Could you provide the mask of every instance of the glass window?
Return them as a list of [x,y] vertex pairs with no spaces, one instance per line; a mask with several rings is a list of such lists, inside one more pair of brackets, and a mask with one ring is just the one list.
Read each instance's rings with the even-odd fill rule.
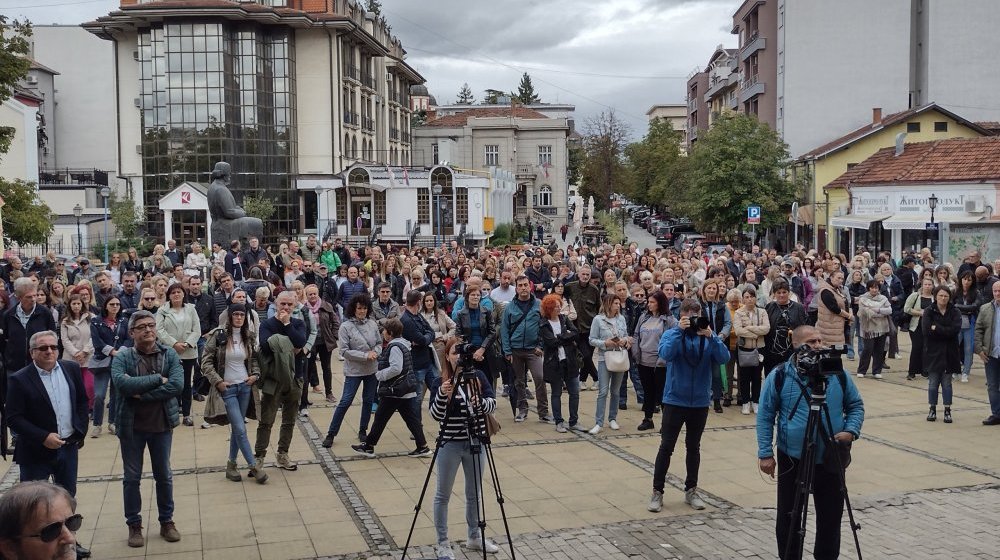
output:
[[484,150],[484,167],[497,166],[499,165],[499,145],[485,145]]
[[538,147],[538,165],[543,166],[552,166],[552,145],[543,145]]
[[948,132],[948,122],[944,121],[934,122],[934,132]]
[[912,133],[916,133],[920,132],[921,128],[921,122],[907,122],[907,132]]
[[456,222],[460,224],[469,224],[468,194],[468,190],[464,187],[456,187]]
[[430,224],[430,190],[427,188],[417,188],[417,208],[418,212],[417,217],[417,222],[421,224]]
[[552,206],[552,191],[551,187],[547,185],[543,185],[540,189],[538,197],[538,206],[548,207]]

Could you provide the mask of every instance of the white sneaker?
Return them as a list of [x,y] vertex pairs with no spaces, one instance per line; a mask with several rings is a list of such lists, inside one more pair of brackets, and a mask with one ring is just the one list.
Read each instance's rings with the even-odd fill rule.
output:
[[445,542],[437,545],[436,550],[436,554],[437,560],[455,560],[455,554],[449,542]]
[[857,377],[862,378],[866,377],[865,376],[865,374],[863,373],[856,373]]
[[203,421],[200,427],[202,428],[200,429],[210,429],[212,426],[209,422],[205,421]]
[[706,508],[706,504],[701,497],[697,494],[697,488],[691,488],[685,492],[685,502],[689,505],[696,510],[703,510]]
[[93,438],[98,438],[101,434],[102,430],[102,426],[94,426],[92,429],[90,437]]
[[615,419],[609,421],[609,427],[613,430],[618,430],[621,428]]
[[302,418],[306,418],[309,417],[309,413],[308,409],[303,409],[299,412],[299,416]]
[[561,422],[556,425],[555,431],[559,433],[565,433],[568,431],[565,422]]
[[602,429],[602,425],[596,424],[595,426],[588,431],[588,433],[592,435],[596,435],[600,433]]
[[662,508],[663,500],[663,493],[659,491],[654,490],[648,506],[647,505],[647,510],[651,512],[660,512]]
[[490,554],[494,554],[500,551],[498,546],[488,538],[483,541],[478,538],[470,539],[467,542],[467,548],[472,551],[484,551]]
[[343,362],[345,359],[342,354],[338,352],[336,355],[338,360]]
[[758,412],[758,403],[752,403],[752,410],[753,414],[757,414]]
[[882,374],[878,373],[880,374],[874,374],[874,378],[877,379],[883,379],[883,378]]
[[969,381],[969,375],[967,374],[962,374],[961,378],[961,382],[964,383],[968,383]]
[[741,410],[741,414],[745,415],[749,415],[751,412],[751,404],[749,403],[744,403],[742,406]]

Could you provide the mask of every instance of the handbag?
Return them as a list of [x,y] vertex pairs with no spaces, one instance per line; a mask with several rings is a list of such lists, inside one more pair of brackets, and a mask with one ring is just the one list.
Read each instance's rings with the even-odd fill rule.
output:
[[492,437],[493,436],[501,431],[501,426],[499,422],[495,417],[494,413],[489,413],[485,415],[485,419],[486,429],[488,436]]
[[[605,364],[608,371],[617,373],[630,371],[630,362],[628,352],[623,348],[619,349],[607,350],[604,353]],[[612,329],[615,335],[618,336],[617,330],[612,324]]]
[[760,356],[759,351],[756,347],[751,350],[745,350],[741,348],[737,348],[737,362],[739,367],[744,368],[757,368],[760,364]]
[[207,376],[202,375],[194,381],[193,389],[196,393],[202,396],[207,396],[209,393],[212,386]]

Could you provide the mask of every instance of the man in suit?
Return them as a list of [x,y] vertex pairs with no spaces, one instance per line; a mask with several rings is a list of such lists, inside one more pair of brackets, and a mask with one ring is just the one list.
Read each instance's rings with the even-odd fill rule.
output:
[[[13,459],[19,464],[21,482],[50,479],[65,488],[71,496],[75,496],[77,486],[78,452],[84,444],[88,423],[88,402],[79,365],[75,361],[58,361],[58,339],[54,331],[41,331],[32,335],[28,343],[32,362],[9,377],[6,403],[6,416],[11,427],[19,436]],[[90,557],[89,551],[77,544],[77,557]]]

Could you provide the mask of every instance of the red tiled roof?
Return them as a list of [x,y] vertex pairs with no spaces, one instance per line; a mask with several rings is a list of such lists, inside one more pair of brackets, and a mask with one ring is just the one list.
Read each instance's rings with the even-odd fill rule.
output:
[[995,135],[1000,135],[1000,121],[981,121],[974,123],[977,125],[989,131]]
[[879,123],[867,124],[802,155],[799,159],[804,160],[822,157],[833,151],[846,146],[858,140],[876,132],[900,123],[919,114],[932,110],[939,112],[985,135],[991,134],[990,130],[981,123],[973,123],[939,106],[935,103],[930,103],[925,105],[887,115]]
[[469,109],[456,114],[445,116],[429,121],[425,126],[448,127],[461,127],[466,125],[469,118],[508,118],[512,117],[527,119],[547,119],[547,116],[533,109],[518,106],[514,108],[513,113],[510,107],[477,107]]
[[848,186],[945,183],[989,182],[1000,181],[1000,137],[990,136],[970,139],[960,138],[905,144],[903,153],[896,157],[894,147],[884,148],[847,171],[829,184],[826,188],[843,188]]

